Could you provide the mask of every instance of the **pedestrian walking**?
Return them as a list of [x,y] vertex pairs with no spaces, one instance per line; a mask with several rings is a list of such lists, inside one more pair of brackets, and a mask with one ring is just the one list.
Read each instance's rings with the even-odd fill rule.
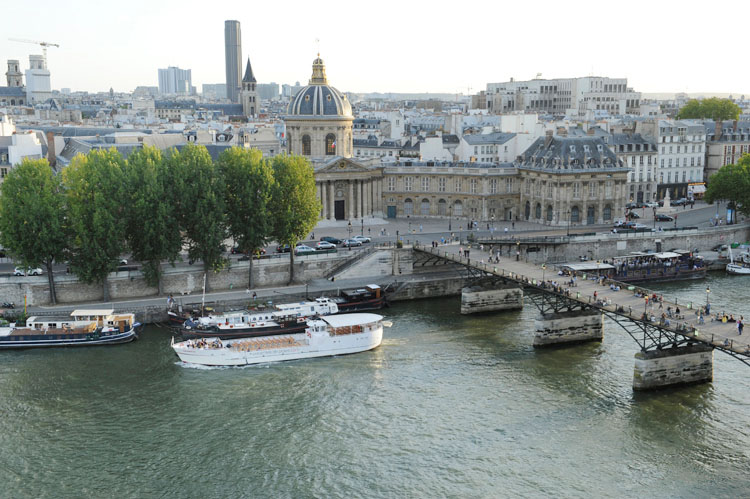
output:
[[738,334],[741,336],[744,328],[744,325],[743,316],[740,316],[739,320],[737,320],[737,324]]

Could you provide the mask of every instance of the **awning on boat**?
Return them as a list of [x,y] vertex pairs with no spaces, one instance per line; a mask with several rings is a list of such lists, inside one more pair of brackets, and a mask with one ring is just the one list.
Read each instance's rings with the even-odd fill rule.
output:
[[570,263],[562,264],[561,268],[570,270],[578,272],[591,272],[601,270],[608,270],[616,268],[613,265],[601,263],[593,262],[586,262],[584,263]]

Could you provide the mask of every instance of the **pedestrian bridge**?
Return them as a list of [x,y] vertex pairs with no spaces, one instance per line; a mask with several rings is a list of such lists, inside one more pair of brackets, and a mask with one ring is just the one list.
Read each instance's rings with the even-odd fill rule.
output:
[[[494,255],[491,262],[489,251],[472,248],[468,254],[460,254],[460,248],[452,244],[432,247],[415,244],[414,250],[420,253],[417,264],[425,266],[449,263],[459,264],[467,270],[470,280],[493,279],[521,289],[540,311],[543,320],[549,321],[567,317],[566,330],[571,328],[570,321],[590,320],[576,317],[606,316],[625,330],[640,346],[640,359],[650,364],[646,369],[652,371],[653,376],[667,378],[662,384],[645,388],[700,381],[710,381],[712,377],[712,353],[714,349],[722,351],[750,366],[750,333],[740,335],[735,323],[725,323],[706,316],[702,322],[697,314],[700,304],[664,299],[653,300],[654,294],[661,299],[661,294],[643,287],[579,273],[571,286],[571,277],[559,276],[556,270],[540,265],[500,256],[497,262]],[[691,362],[684,362],[683,354],[694,354],[698,352],[710,352],[710,374],[708,379],[699,380],[676,375],[675,370],[691,371]],[[661,317],[668,307],[680,310],[680,315],[664,321]],[[564,344],[566,334],[558,328],[556,335]],[[636,379],[638,375],[639,354],[636,354]],[[619,291],[614,291],[610,285],[619,286]],[[601,329],[597,339],[602,340]],[[722,308],[711,305],[714,310]]]

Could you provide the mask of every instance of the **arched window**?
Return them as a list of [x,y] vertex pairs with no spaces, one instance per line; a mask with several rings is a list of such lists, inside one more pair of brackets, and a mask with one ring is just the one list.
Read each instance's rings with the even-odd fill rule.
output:
[[445,216],[447,213],[446,208],[447,204],[445,199],[440,199],[438,202],[438,215],[441,216]]
[[603,218],[605,222],[607,221],[611,221],[612,217],[612,210],[611,205],[605,205],[604,209],[603,210]]
[[312,155],[311,154],[311,140],[310,136],[306,134],[307,135],[303,135],[302,140],[302,154],[308,156]]
[[535,219],[539,220],[540,219],[542,218],[542,208],[540,203],[537,203],[535,209]]
[[326,155],[335,155],[336,153],[336,138],[334,134],[328,134],[326,137],[325,141],[326,145]]
[[595,207],[593,206],[588,206],[587,211],[587,219],[586,223],[589,224],[594,224],[595,222]]
[[426,198],[421,201],[420,212],[421,216],[429,216],[430,214],[430,201]]
[[546,219],[549,223],[550,222],[553,220],[553,209],[552,205],[548,205],[546,212]]
[[15,99],[11,99],[10,103],[12,104],[10,105],[15,105]]
[[580,211],[578,207],[577,206],[573,206],[570,213],[570,221],[574,223],[576,223],[580,221]]
[[462,205],[461,201],[458,200],[454,202],[453,209],[453,215],[456,216],[462,216]]
[[404,215],[405,215],[409,216],[413,214],[413,203],[411,199],[407,198],[404,202]]
[[527,201],[525,205],[525,212],[524,210],[525,215],[525,219],[528,220],[530,219],[531,211],[531,206],[529,201]]

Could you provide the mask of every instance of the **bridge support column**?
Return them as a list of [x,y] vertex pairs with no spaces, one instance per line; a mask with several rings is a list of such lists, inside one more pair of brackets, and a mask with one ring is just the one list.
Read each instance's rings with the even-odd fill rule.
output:
[[688,345],[684,346],[636,353],[633,382],[633,390],[649,390],[678,385],[699,383],[713,381],[713,348],[706,345]]
[[535,348],[603,340],[603,315],[597,310],[593,309],[580,311],[560,312],[542,315],[535,322],[535,335],[533,344]]
[[461,314],[468,314],[506,310],[517,310],[523,308],[523,291],[520,287],[512,285],[503,285],[499,288],[488,289],[479,286],[462,288],[461,297]]

